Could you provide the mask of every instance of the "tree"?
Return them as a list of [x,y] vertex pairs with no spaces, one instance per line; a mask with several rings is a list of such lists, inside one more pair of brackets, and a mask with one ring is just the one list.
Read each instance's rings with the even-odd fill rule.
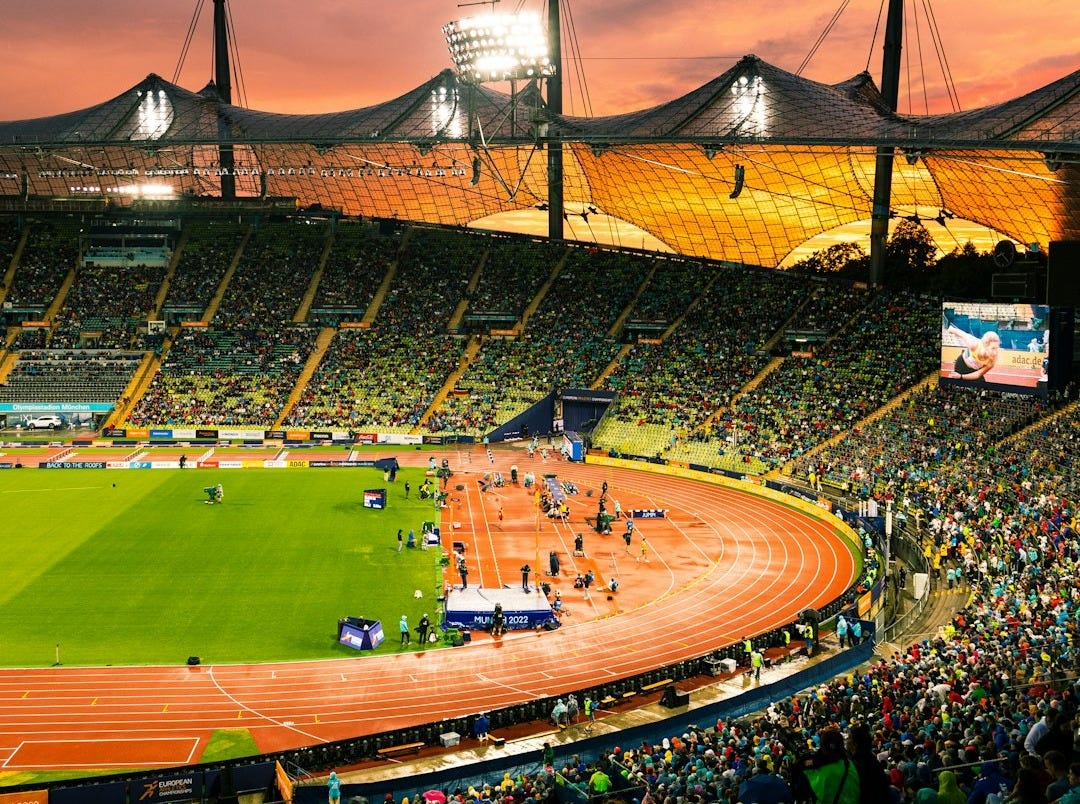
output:
[[958,298],[990,298],[992,287],[992,278],[996,268],[994,264],[992,254],[985,252],[980,253],[969,240],[963,246],[956,248],[938,260],[936,269],[931,279],[929,289],[943,296]]
[[865,273],[868,269],[868,259],[866,253],[857,242],[841,242],[814,253],[808,257],[795,263],[790,270],[799,273],[818,275],[842,276],[848,278],[865,278]]
[[897,223],[886,246],[885,271],[885,284],[925,288],[932,269],[936,266],[937,247],[931,235],[921,223],[903,219]]

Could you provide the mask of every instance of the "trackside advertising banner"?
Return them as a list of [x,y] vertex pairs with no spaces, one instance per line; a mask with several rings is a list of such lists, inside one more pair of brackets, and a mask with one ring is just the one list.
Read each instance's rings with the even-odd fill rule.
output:
[[113,408],[112,403],[78,403],[56,402],[14,402],[12,403],[0,403],[0,412],[7,413],[44,413],[48,412],[57,413],[109,413]]
[[48,791],[43,790],[41,791],[29,791],[18,793],[0,793],[0,804],[48,804],[49,800]]
[[[375,460],[310,460],[303,462],[308,468],[327,468],[350,467],[375,467]],[[295,462],[290,461],[290,466]]]
[[203,771],[195,771],[181,775],[152,778],[142,782],[141,789],[133,785],[132,794],[132,802],[156,802],[187,801],[201,798],[203,786]]
[[86,461],[82,462],[52,461],[47,462],[42,462],[38,464],[39,468],[44,469],[103,469],[107,468],[107,463],[103,461]]
[[107,782],[100,784],[85,784],[73,787],[54,788],[50,793],[49,804],[128,804],[127,787],[127,782]]
[[419,445],[423,443],[423,437],[419,435],[394,433],[392,434],[378,434],[378,443],[397,445]]

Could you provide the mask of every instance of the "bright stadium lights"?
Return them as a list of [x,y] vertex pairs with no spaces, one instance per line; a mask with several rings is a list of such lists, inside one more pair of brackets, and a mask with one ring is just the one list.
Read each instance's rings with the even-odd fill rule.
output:
[[154,140],[161,138],[167,132],[173,121],[173,107],[164,90],[160,90],[156,93],[148,90],[144,93],[140,92],[140,100],[137,111],[136,127],[130,138],[137,141]]
[[122,195],[139,198],[164,199],[173,198],[176,194],[175,190],[171,185],[165,184],[130,184],[128,185],[121,185],[109,191]]
[[495,81],[538,78],[555,75],[555,67],[550,58],[546,32],[537,15],[526,13],[505,14],[495,12],[448,23],[442,29],[455,67],[462,80],[477,83]]
[[433,137],[444,136],[456,139],[462,137],[466,126],[462,119],[462,111],[459,105],[457,88],[441,86],[431,91],[431,109],[432,131],[430,132]]
[[761,76],[749,76],[743,75],[731,85],[731,92],[734,97],[735,108],[740,120],[739,129],[741,133],[759,136],[767,136],[766,125],[766,102],[765,83]]

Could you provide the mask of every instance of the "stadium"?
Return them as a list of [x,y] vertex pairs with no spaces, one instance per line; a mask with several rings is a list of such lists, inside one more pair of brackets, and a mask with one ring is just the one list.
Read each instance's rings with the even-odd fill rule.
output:
[[[1076,707],[1075,383],[1077,72],[1008,104],[922,119],[896,114],[895,94],[866,75],[820,85],[749,56],[698,90],[654,109],[607,119],[564,116],[542,74],[500,93],[458,64],[402,96],[371,108],[325,115],[278,115],[231,104],[227,66],[197,93],[151,75],[102,105],[53,117],[0,123],[0,297],[5,330],[0,360],[0,482],[7,589],[0,606],[5,658],[0,673],[0,801],[322,801],[331,769],[344,778],[346,795],[433,800],[473,788],[478,800],[652,799],[744,800],[741,785],[767,773],[796,788],[806,755],[823,756],[826,731],[868,728],[883,795],[913,797],[947,770],[971,792],[1000,764],[1009,786],[1052,768],[1051,750],[1070,756]],[[904,282],[906,256],[933,219],[943,228],[963,217],[1001,234],[991,254],[974,257],[986,295],[941,294],[931,283]],[[812,237],[871,220],[870,272],[854,280],[777,267]],[[575,236],[591,219],[613,218],[660,245],[633,248]],[[545,235],[476,228],[492,216],[526,211],[547,224]],[[568,700],[595,702],[594,718],[562,716],[555,708]],[[875,178],[886,160],[893,183],[883,208]]]

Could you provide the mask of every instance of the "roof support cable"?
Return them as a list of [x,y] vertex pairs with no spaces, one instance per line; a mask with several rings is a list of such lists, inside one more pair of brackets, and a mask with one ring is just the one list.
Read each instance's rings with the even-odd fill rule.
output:
[[950,100],[952,111],[960,111],[961,107],[955,83],[948,62],[941,34],[932,5],[932,0],[923,0],[925,7],[925,16],[927,20],[929,31],[933,40],[936,54]]
[[875,25],[873,34],[871,38],[866,63],[864,67],[864,72],[869,72],[870,68],[870,63],[872,58],[877,37],[880,30],[886,6],[887,0],[880,0],[878,15]]
[[180,79],[180,75],[193,39],[205,0],[196,0],[196,6],[183,43],[181,51],[172,79],[172,84],[177,84]]
[[240,59],[238,42],[230,5],[226,4],[226,18],[229,34],[229,42],[230,56],[234,76],[236,80],[238,94],[237,105],[244,107],[248,106],[246,91]]
[[[910,26],[910,30],[906,39],[910,41],[913,30],[916,49],[919,74],[918,79],[922,87],[923,101],[923,114],[929,114],[929,103],[927,91],[927,73],[925,67],[921,36],[921,26],[918,20],[919,7],[917,2],[912,2],[912,15],[905,15],[905,26]],[[909,112],[914,113],[912,100],[914,93],[911,86],[912,76],[914,71],[910,64],[910,51],[906,51],[908,55],[908,91],[907,95]]]
[[822,31],[806,56],[795,72],[796,75],[801,75],[821,45],[835,26],[851,0],[842,0],[841,4],[834,13],[833,16]]
[[[576,28],[569,0],[549,0],[552,2],[561,1],[565,12],[562,16],[567,32],[567,40],[571,53],[570,60],[574,68],[573,72],[578,86],[583,108],[583,116],[592,117],[593,111],[588,85],[584,70],[584,58],[581,53],[580,42],[576,33]],[[567,82],[563,84],[572,86],[574,82]]]

